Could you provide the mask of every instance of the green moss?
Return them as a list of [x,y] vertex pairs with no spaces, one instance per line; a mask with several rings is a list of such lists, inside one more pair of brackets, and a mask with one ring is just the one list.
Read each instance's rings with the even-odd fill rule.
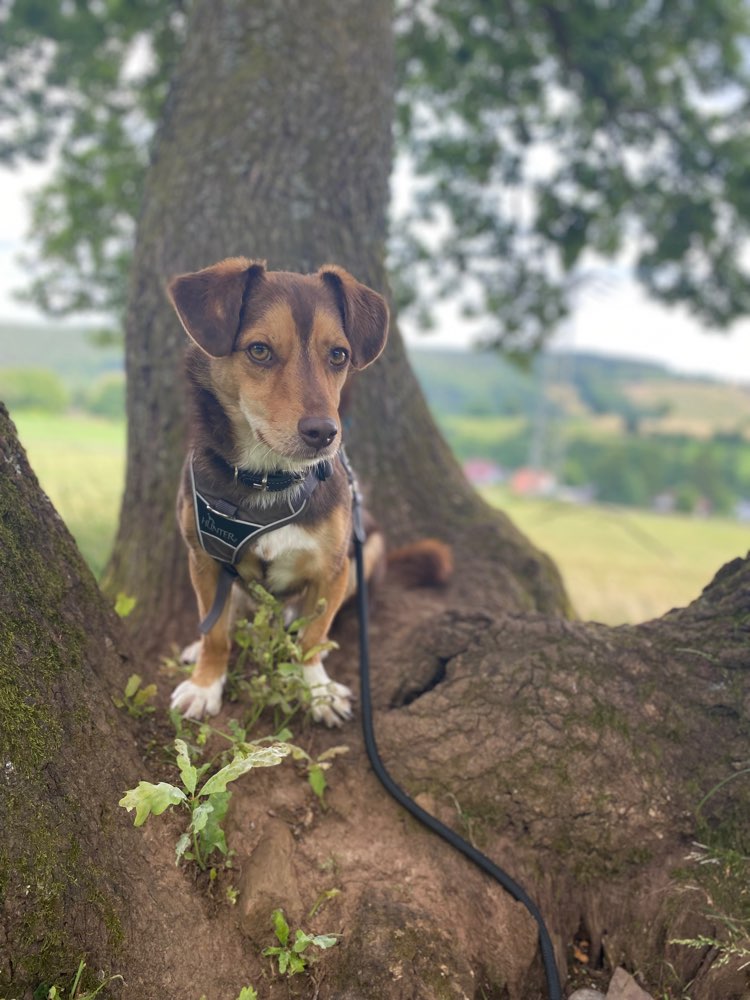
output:
[[[45,505],[20,451],[16,452],[0,411],[0,452],[19,473],[0,480],[0,575],[12,583],[12,600],[0,599],[0,713],[3,825],[7,833],[0,844],[0,888],[4,891],[7,965],[3,961],[0,977],[13,968],[16,988],[22,989],[42,983],[60,983],[74,975],[78,965],[81,933],[89,934],[92,921],[101,920],[113,945],[123,939],[114,905],[101,890],[98,877],[72,834],[81,826],[80,810],[86,803],[66,801],[55,784],[62,769],[59,759],[64,752],[66,761],[76,761],[76,743],[91,727],[82,694],[87,634],[85,611],[97,612],[101,599],[94,582],[61,523]],[[74,918],[87,908],[86,929]]]
[[598,732],[613,731],[625,737],[630,737],[630,728],[627,718],[613,705],[595,701],[594,706],[585,721]]
[[23,794],[26,788],[9,800],[15,817],[13,825],[13,854],[6,846],[0,856],[0,877],[9,908],[12,930],[8,943],[8,953],[16,973],[16,983],[0,983],[4,986],[62,982],[75,973],[78,964],[80,947],[76,931],[69,928],[68,910],[72,903],[76,911],[86,910],[90,922],[99,920],[105,929],[107,950],[115,954],[122,946],[124,934],[114,900],[102,888],[104,873],[82,858],[81,846],[77,840],[67,841],[66,836],[74,821],[74,816],[62,817],[47,803],[34,807],[34,800]]

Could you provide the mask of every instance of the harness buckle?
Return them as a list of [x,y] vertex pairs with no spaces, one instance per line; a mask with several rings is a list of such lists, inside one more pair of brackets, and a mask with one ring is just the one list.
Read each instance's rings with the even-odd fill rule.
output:
[[252,482],[252,489],[259,491],[267,491],[268,485],[268,472],[266,472],[261,479],[260,483]]

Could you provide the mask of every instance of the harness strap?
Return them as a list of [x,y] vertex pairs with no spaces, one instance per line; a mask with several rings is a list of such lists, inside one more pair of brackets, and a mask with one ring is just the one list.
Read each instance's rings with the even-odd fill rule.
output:
[[201,635],[207,634],[215,624],[221,615],[233,584],[238,574],[230,564],[223,564],[217,582],[217,587],[213,603],[208,613],[199,625],[199,631]]
[[[188,464],[197,532],[201,547],[222,566],[213,603],[208,613],[198,626],[201,635],[207,634],[216,623],[223,611],[233,583],[239,575],[235,567],[248,547],[261,536],[296,520],[305,510],[312,495],[320,484],[334,473],[331,461],[321,461],[304,475],[295,476],[294,481],[299,483],[300,491],[294,504],[291,498],[286,501],[280,500],[276,511],[269,510],[270,520],[263,521],[261,514],[256,515],[260,520],[253,520],[236,505],[223,498],[206,497],[197,488],[191,453]],[[258,489],[255,483],[251,488]]]

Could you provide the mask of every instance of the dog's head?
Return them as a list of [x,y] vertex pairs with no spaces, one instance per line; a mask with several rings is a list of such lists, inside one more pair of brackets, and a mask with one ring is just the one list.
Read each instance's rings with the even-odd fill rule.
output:
[[237,464],[260,469],[283,467],[293,469],[333,455],[340,444],[341,429],[338,411],[341,392],[348,373],[371,364],[384,349],[388,327],[388,310],[384,299],[338,266],[325,266],[313,275],[267,271],[264,264],[243,258],[230,258],[200,271],[178,276],[169,281],[168,295],[187,333],[203,355],[211,387],[232,424],[236,436]]

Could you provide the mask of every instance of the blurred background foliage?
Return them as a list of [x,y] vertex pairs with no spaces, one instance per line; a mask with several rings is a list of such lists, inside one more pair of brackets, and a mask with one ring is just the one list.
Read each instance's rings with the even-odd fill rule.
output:
[[[582,0],[574,4],[520,0],[398,0],[394,11],[398,61],[397,140],[414,191],[408,208],[395,215],[390,269],[398,301],[427,324],[436,299],[454,299],[466,313],[479,317],[485,339],[515,353],[535,348],[552,334],[597,261],[614,260],[634,270],[646,288],[661,301],[684,303],[712,329],[725,327],[750,309],[748,255],[742,252],[750,220],[750,126],[747,58],[750,18],[747,0]],[[0,160],[8,164],[54,156],[54,176],[35,196],[28,256],[28,297],[50,315],[68,315],[91,311],[121,318],[138,209],[149,155],[189,15],[189,0],[5,0],[0,5]]]

